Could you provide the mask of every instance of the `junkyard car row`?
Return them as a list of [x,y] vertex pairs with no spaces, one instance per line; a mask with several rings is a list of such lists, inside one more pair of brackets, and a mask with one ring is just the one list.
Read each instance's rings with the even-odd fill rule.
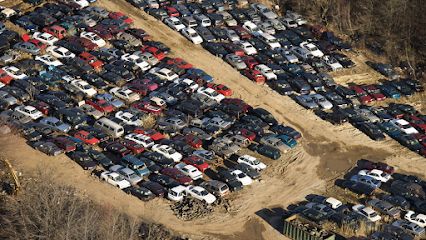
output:
[[214,55],[222,58],[249,79],[259,84],[265,83],[282,95],[291,95],[294,100],[307,109],[313,109],[318,116],[334,124],[349,122],[372,139],[377,141],[385,139],[385,134],[399,142],[400,144],[426,157],[425,131],[426,127],[426,116],[407,104],[390,104],[384,107],[371,106],[388,98],[397,99],[411,96],[417,92],[423,92],[424,88],[417,80],[401,78],[389,64],[368,62],[366,63],[387,79],[378,84],[360,84],[352,83],[347,86],[336,84],[328,72],[354,67],[355,63],[344,53],[350,50],[352,46],[319,25],[311,25],[299,14],[289,11],[282,18],[262,4],[255,3],[243,8],[239,8],[236,1],[204,1],[200,2],[160,0],[156,1],[128,0],[133,5],[147,12],[184,36],[195,44],[200,44]]

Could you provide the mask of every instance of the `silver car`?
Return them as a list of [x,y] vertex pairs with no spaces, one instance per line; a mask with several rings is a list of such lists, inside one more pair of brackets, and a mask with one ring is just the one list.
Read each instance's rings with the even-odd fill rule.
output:
[[116,172],[124,177],[124,179],[128,181],[133,185],[134,185],[142,181],[143,179],[132,170],[128,168],[126,168],[120,165],[114,165],[109,168],[110,171]]
[[318,109],[319,107],[318,105],[312,97],[311,95],[299,95],[295,97],[297,102],[304,107],[308,109]]
[[381,119],[374,114],[374,113],[367,109],[361,108],[363,109],[356,109],[355,111],[361,116],[365,119],[369,121],[369,122],[376,123],[381,121]]
[[18,100],[7,92],[5,91],[0,91],[0,100],[2,100],[6,102],[10,105],[18,104],[17,103]]
[[416,236],[423,236],[425,233],[425,229],[416,224],[403,219],[399,219],[401,220],[397,220],[391,224],[394,226],[412,234]]
[[268,136],[263,137],[260,139],[260,143],[265,145],[273,147],[278,149],[282,152],[285,152],[291,148],[285,144],[278,138],[272,135],[270,135]]
[[369,201],[366,203],[374,209],[382,213],[390,216],[394,218],[396,218],[400,217],[401,211],[396,207],[390,203],[379,199],[373,199]]
[[14,48],[23,52],[29,53],[33,55],[36,55],[40,53],[40,48],[37,47],[33,44],[29,42],[19,42],[14,45]]
[[69,131],[71,128],[71,126],[65,123],[54,117],[46,117],[42,119],[41,118],[40,123],[41,123],[52,127],[60,131],[65,133]]
[[238,70],[242,70],[247,68],[247,66],[241,58],[241,57],[235,54],[229,54],[225,56],[225,60],[231,65]]
[[317,105],[324,109],[331,109],[333,106],[331,102],[329,101],[323,96],[319,94],[313,94],[311,95],[313,100],[317,103]]
[[137,47],[142,45],[142,44],[141,40],[138,39],[132,35],[128,33],[124,32],[121,32],[116,35],[116,37],[117,39],[126,41],[127,42],[132,46]]

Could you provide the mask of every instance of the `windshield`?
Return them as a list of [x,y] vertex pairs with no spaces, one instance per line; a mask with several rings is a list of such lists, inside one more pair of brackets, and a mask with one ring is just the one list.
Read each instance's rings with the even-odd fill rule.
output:
[[209,193],[205,190],[204,190],[200,192],[200,195],[203,196],[207,196],[208,194]]
[[124,180],[123,176],[119,175],[116,177],[115,176],[115,180],[118,181],[123,181]]
[[237,175],[239,179],[240,178],[244,178],[245,176],[245,174],[243,173],[241,173]]

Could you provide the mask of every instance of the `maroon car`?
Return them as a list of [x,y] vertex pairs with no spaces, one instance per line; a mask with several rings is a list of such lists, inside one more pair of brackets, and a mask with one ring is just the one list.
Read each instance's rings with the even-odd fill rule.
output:
[[63,150],[65,151],[63,152],[68,152],[75,151],[76,149],[76,143],[70,139],[66,136],[59,136],[51,139],[48,141],[52,142],[57,146]]
[[135,142],[131,140],[125,139],[119,142],[128,149],[132,151],[133,154],[137,155],[143,152],[145,149],[142,145]]
[[369,160],[363,159],[362,159],[357,162],[357,166],[361,169],[365,169],[370,170],[376,169],[381,170],[389,174],[393,174],[395,170],[394,167],[388,165],[388,164],[381,162],[374,162]]
[[376,86],[372,85],[364,85],[361,87],[377,101],[382,101],[386,99],[386,96],[381,93],[381,92]]
[[161,170],[161,174],[167,175],[168,176],[174,179],[183,185],[189,185],[193,182],[191,178],[185,175],[179,170],[175,168],[165,168]]
[[355,85],[350,87],[354,92],[355,90],[356,95],[359,99],[362,104],[364,104],[371,103],[374,99],[373,97],[368,94],[367,93],[364,89],[359,86]]
[[131,151],[124,146],[124,145],[117,141],[113,141],[115,142],[111,142],[104,147],[104,150],[119,156],[122,157],[127,155],[131,153]]

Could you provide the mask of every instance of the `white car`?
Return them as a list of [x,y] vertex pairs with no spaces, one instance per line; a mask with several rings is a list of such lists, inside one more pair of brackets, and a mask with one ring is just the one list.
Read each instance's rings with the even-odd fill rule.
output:
[[281,21],[285,27],[289,28],[293,28],[298,27],[297,21],[296,23],[293,19],[289,18],[285,18],[281,20]]
[[248,176],[240,170],[233,170],[231,173],[232,175],[236,177],[237,181],[241,182],[243,186],[248,185],[252,184],[253,180]]
[[165,24],[169,26],[171,28],[179,32],[185,28],[185,25],[176,17],[169,17],[164,20]]
[[100,178],[100,179],[105,181],[110,184],[121,189],[123,189],[131,186],[130,182],[124,179],[124,177],[117,173],[115,172],[105,171],[101,173]]
[[28,77],[25,73],[22,73],[20,69],[14,66],[6,66],[2,68],[6,73],[8,75],[15,79],[24,79]]
[[92,32],[82,32],[80,35],[80,37],[85,38],[89,40],[93,43],[97,45],[99,47],[104,47],[106,45],[106,41],[97,35],[96,33]]
[[79,5],[80,9],[82,9],[89,6],[89,2],[86,0],[72,0],[72,2],[78,5]]
[[57,67],[58,66],[63,65],[61,62],[52,56],[48,54],[44,54],[46,55],[36,56],[35,59],[36,60],[40,61],[49,66],[53,66]]
[[213,89],[211,88],[205,87],[201,87],[197,89],[197,93],[198,93],[202,95],[206,96],[211,99],[214,100],[219,103],[220,102],[224,99],[225,99],[225,96],[219,93]]
[[257,54],[257,51],[255,47],[250,43],[245,41],[242,41],[237,44],[243,49],[243,51],[248,55],[253,55]]
[[405,214],[404,218],[409,221],[416,224],[421,227],[426,227],[426,215],[422,214],[417,214],[413,211],[409,211]]
[[45,32],[36,32],[33,34],[33,38],[40,41],[41,42],[48,45],[54,45],[59,39],[55,37],[49,33]]
[[88,115],[92,117],[97,120],[106,115],[102,112],[96,109],[91,105],[87,104],[84,104],[79,106],[79,108],[85,112]]
[[141,126],[143,123],[137,116],[132,114],[133,113],[122,111],[118,111],[115,115],[115,117],[119,119],[125,123],[125,124],[135,126]]
[[123,55],[122,54],[121,59],[127,61],[132,62],[136,65],[143,71],[148,71],[151,67],[151,65],[147,62],[145,61],[141,58],[139,56],[127,53]]
[[32,106],[17,106],[15,109],[15,111],[19,112],[25,115],[30,117],[31,119],[36,120],[42,117],[44,115],[41,112]]
[[260,161],[256,158],[252,156],[248,155],[242,155],[244,156],[240,156],[237,160],[238,163],[242,163],[246,164],[252,168],[259,171],[266,169],[266,165]]
[[332,71],[336,71],[342,69],[343,69],[343,67],[337,60],[332,57],[328,55],[324,55],[323,58],[324,62],[330,67]]
[[180,162],[180,161],[182,158],[182,154],[178,152],[174,149],[171,147],[167,145],[156,144],[152,146],[152,150],[161,154],[167,158],[171,159],[175,162]]
[[124,179],[131,183],[130,184],[134,185],[142,181],[143,179],[132,170],[128,168],[124,167],[120,165],[114,165],[109,168],[109,171],[115,172],[119,174],[124,177]]
[[267,66],[263,64],[260,64],[255,66],[255,70],[261,71],[259,72],[268,80],[275,80],[277,79],[277,75],[272,71],[272,69]]
[[409,124],[409,122],[403,119],[393,119],[389,122],[398,128],[399,129],[406,134],[418,134],[419,132],[413,127]]
[[302,42],[299,46],[309,51],[314,57],[318,57],[320,58],[324,56],[324,53],[320,50],[318,48],[315,44],[306,42]]
[[97,90],[95,88],[85,81],[81,80],[73,80],[71,83],[72,87],[73,86],[80,91],[86,95],[86,96],[91,97],[95,96],[97,94]]
[[381,170],[375,169],[372,170],[361,170],[357,173],[360,175],[370,176],[371,177],[377,180],[382,182],[386,182],[390,180],[392,176],[386,173]]
[[67,49],[63,47],[59,46],[49,46],[46,50],[46,52],[57,58],[74,58],[76,57],[74,53],[73,53]]
[[133,102],[140,100],[140,96],[135,92],[127,88],[113,87],[110,91],[111,94],[125,101],[130,103]]
[[145,148],[150,148],[155,144],[153,140],[148,136],[147,136],[143,134],[131,133],[127,135],[126,134],[125,139],[131,140],[137,143],[142,145]]
[[[167,68],[162,68],[158,70],[158,68],[157,68],[151,72],[160,78],[160,79],[170,81],[174,81],[179,78],[179,75],[178,75],[174,72]],[[159,71],[154,71],[157,70]]]
[[175,167],[179,170],[185,175],[189,177],[194,180],[197,180],[202,178],[203,176],[202,172],[200,171],[195,167],[191,165],[188,165],[184,163],[180,163],[175,165]]
[[193,186],[191,185],[186,188],[186,193],[190,196],[199,200],[204,201],[209,204],[210,204],[216,201],[216,197],[214,195],[210,193],[202,187],[198,186]]
[[319,94],[314,94],[310,95],[312,98],[318,105],[319,106],[324,109],[332,109],[333,106],[331,102],[329,101],[323,96]]
[[172,188],[168,190],[167,197],[168,199],[174,201],[178,201],[176,202],[183,200],[183,199],[186,195],[186,190],[187,188],[183,186],[179,185],[177,186]]
[[361,204],[357,204],[352,207],[353,211],[363,216],[372,222],[376,222],[381,220],[381,216],[376,213],[378,212],[374,211],[371,207],[366,207],[366,206]]
[[263,34],[262,30],[254,23],[250,21],[245,21],[243,25],[243,28],[247,30],[249,32],[254,36],[261,36],[259,35]]
[[192,91],[192,92],[196,91],[199,87],[199,85],[197,83],[190,79],[186,78],[184,79],[177,79],[173,82],[178,83],[182,83],[188,86]]
[[195,44],[200,44],[204,41],[203,40],[199,34],[192,28],[186,28],[182,30],[182,35],[186,37],[187,39],[191,41]]
[[231,42],[236,42],[240,41],[240,37],[239,36],[234,30],[230,29],[226,29],[226,34],[228,38]]

